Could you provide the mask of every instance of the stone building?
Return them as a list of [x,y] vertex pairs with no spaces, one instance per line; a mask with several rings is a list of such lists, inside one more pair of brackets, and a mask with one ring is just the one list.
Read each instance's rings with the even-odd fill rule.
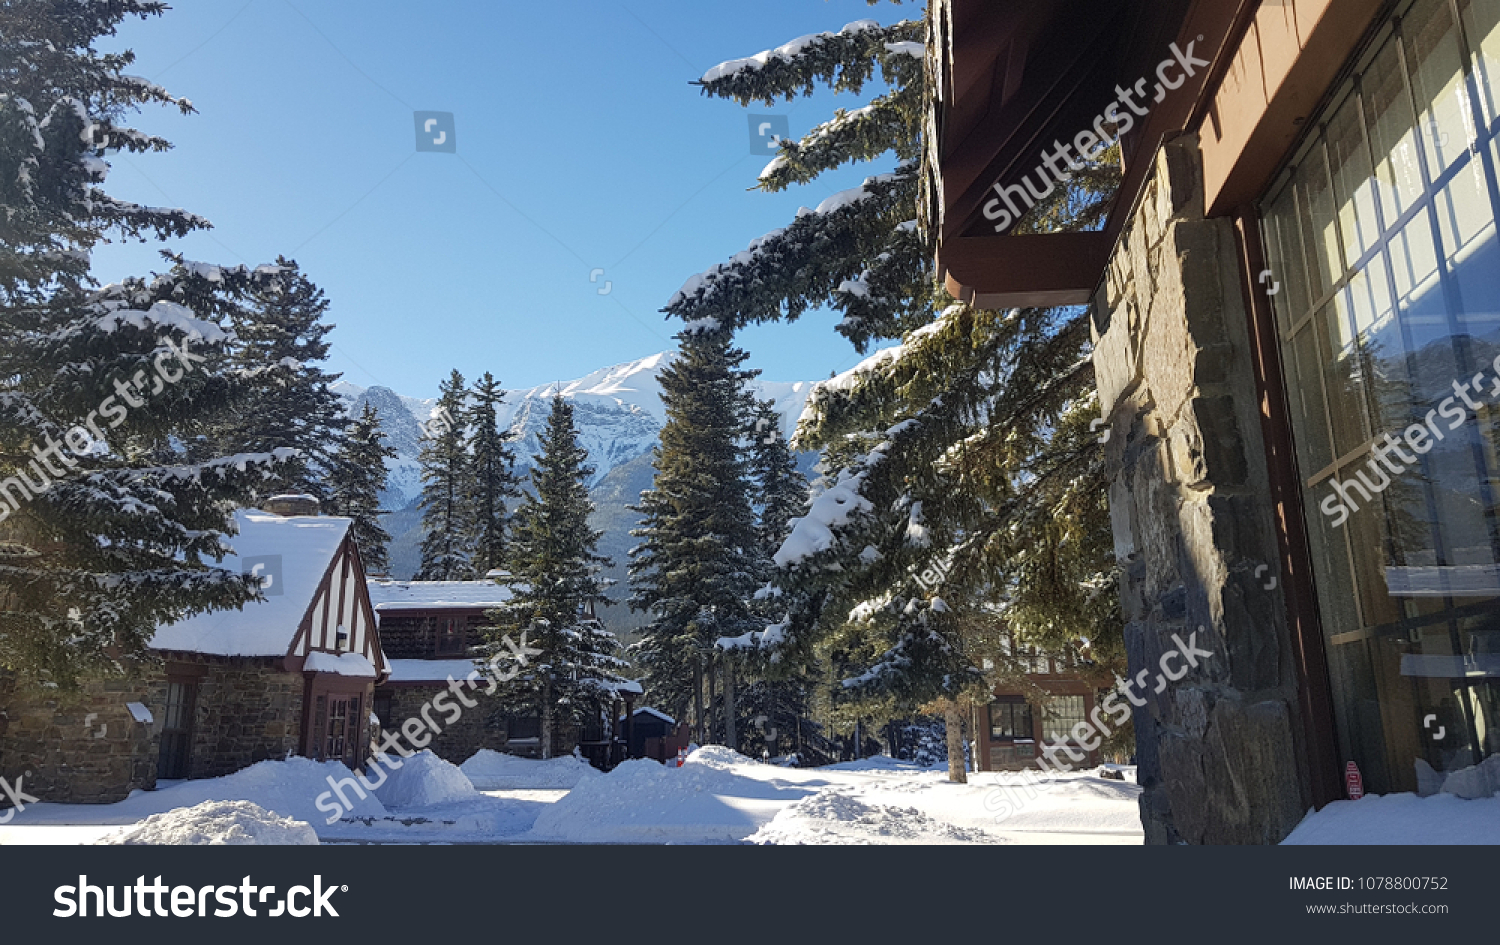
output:
[[[423,707],[448,689],[448,679],[463,680],[477,668],[473,650],[484,641],[485,612],[509,600],[509,591],[494,581],[373,581],[369,589],[391,673],[374,692],[374,711],[383,730],[396,731],[406,719],[419,717]],[[433,737],[428,749],[454,764],[461,764],[482,748],[522,755],[540,755],[540,719],[538,713],[511,714],[493,699],[478,698],[478,703]],[[572,734],[559,727],[557,748],[565,754],[573,750]]]
[[[1500,8],[1493,0],[1046,0],[1022,4],[934,0],[931,17],[928,189],[923,211],[941,275],[953,295],[983,307],[1090,305],[1131,671],[1152,667],[1178,636],[1197,631],[1215,656],[1135,712],[1144,826],[1150,842],[1269,843],[1281,840],[1309,809],[1342,797],[1356,774],[1366,791],[1481,795],[1500,788],[1500,454],[1495,401],[1500,391],[1500,251],[1495,225],[1500,193]],[[1014,222],[1078,150],[1096,153],[1109,138],[1120,141],[1123,179],[1107,223],[1096,233],[1013,235]]]
[[77,694],[41,693],[12,678],[0,680],[0,775],[43,801],[107,803],[122,799],[135,789],[154,789],[158,780],[218,777],[263,760],[299,755],[357,766],[367,756],[372,689],[386,671],[360,558],[347,519],[318,516],[315,499],[279,496],[267,503],[267,511],[236,511],[238,533],[228,541],[235,550],[219,567],[263,577],[264,599],[236,610],[202,614],[159,629],[150,643],[159,661],[137,667],[122,679],[89,682]]

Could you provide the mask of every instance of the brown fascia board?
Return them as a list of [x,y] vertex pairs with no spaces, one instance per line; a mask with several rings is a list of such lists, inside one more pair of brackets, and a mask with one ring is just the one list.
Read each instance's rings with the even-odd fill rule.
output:
[[1262,4],[1207,107],[1200,134],[1208,215],[1223,216],[1257,199],[1305,129],[1305,121],[1318,106],[1364,39],[1386,0],[1296,0],[1290,3]]
[[[1093,233],[1010,236],[957,236],[979,216],[992,180],[1018,179],[1033,168],[1020,166],[1058,124],[1058,118],[1079,110],[1084,93],[1101,86],[1097,73],[1117,67],[1103,39],[1105,26],[1120,26],[1101,15],[1087,41],[1074,33],[1073,56],[1055,56],[1001,112],[1005,120],[984,123],[985,134],[969,135],[952,165],[944,162],[944,192],[952,195],[954,186],[967,187],[962,196],[947,201],[938,254],[938,269],[951,294],[981,308],[1086,304],[1099,284],[1114,245],[1135,208],[1161,144],[1184,131],[1203,110],[1207,90],[1216,87],[1230,65],[1229,55],[1245,32],[1261,0],[1192,0],[1179,20],[1169,15],[1176,5],[1160,4],[1132,23],[1127,36],[1130,63],[1149,62],[1152,68],[1172,42],[1196,42],[1195,55],[1212,63],[1154,108],[1125,142],[1127,159],[1121,186],[1105,230]],[[972,173],[985,149],[998,143],[1006,153],[994,155],[979,177]],[[1093,67],[1070,74],[1057,68],[1063,58],[1069,68],[1086,60],[1093,53]],[[1013,130],[1033,128],[1029,136]]]
[[1212,62],[1208,68],[1200,71],[1147,116],[1132,138],[1120,189],[1106,231],[1117,237],[1124,229],[1135,209],[1146,182],[1154,168],[1156,153],[1165,142],[1185,132],[1201,112],[1208,90],[1216,87],[1229,67],[1240,37],[1261,0],[1194,0],[1176,37],[1162,40],[1161,49],[1175,41],[1185,49],[1188,42],[1197,42],[1196,57]]
[[980,309],[1020,307],[1054,307],[1089,303],[1114,243],[1104,231],[1013,236],[961,237],[945,242],[941,256],[942,276],[950,294]]
[[[987,95],[972,85],[969,95],[985,94],[986,107],[971,129],[944,127],[943,168],[945,201],[943,235],[957,235],[978,217],[990,187],[998,180],[1016,178],[1035,169],[1041,150],[1049,146],[1059,112],[1087,111],[1087,106],[1078,101],[1080,89],[1099,69],[1100,60],[1109,58],[1117,31],[1110,32],[1119,11],[1118,4],[1099,0],[1078,0],[1046,6],[1051,15],[1044,35],[1035,37],[1025,49],[1013,45],[1006,55],[989,63],[996,73],[1021,60],[1026,67],[1023,83],[1004,103],[999,101],[1012,77],[993,74]],[[962,62],[954,62],[955,76],[966,70]]]

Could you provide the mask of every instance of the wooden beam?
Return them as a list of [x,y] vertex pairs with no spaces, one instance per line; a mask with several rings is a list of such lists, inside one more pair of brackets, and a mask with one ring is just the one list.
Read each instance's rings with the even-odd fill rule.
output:
[[939,270],[951,295],[979,308],[1045,307],[1088,304],[1105,269],[1113,245],[1110,237],[1104,232],[1087,232],[1009,236],[962,237],[946,241],[939,250]]
[[1200,134],[1207,208],[1210,216],[1226,215],[1257,198],[1305,131],[1305,124],[1366,34],[1384,0],[1296,0],[1290,4],[1262,5],[1214,96]]

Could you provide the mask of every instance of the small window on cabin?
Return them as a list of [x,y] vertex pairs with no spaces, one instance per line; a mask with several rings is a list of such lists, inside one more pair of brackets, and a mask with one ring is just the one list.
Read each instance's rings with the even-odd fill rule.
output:
[[520,716],[513,716],[508,720],[507,729],[507,740],[512,741],[520,739],[538,739],[541,733],[540,715],[522,715]]
[[466,650],[465,625],[462,620],[452,617],[446,617],[438,619],[436,637],[436,652],[440,655],[462,654]]

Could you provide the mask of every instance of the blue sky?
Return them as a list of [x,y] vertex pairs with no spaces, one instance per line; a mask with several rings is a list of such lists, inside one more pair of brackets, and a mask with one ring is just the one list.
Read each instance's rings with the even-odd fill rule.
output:
[[[793,136],[870,97],[819,95],[770,109],[707,98],[688,83],[716,64],[864,17],[891,23],[917,9],[852,0],[654,0],[523,3],[474,0],[177,0],[168,15],[123,28],[116,42],[139,55],[133,70],[194,101],[195,116],[150,108],[135,123],[175,142],[171,153],[117,158],[107,186],[117,197],[185,208],[211,219],[216,229],[170,244],[195,259],[227,263],[272,261],[279,252],[295,258],[332,299],[332,365],[353,383],[427,397],[454,366],[471,378],[489,369],[508,387],[534,386],[668,349],[675,330],[659,310],[687,278],[743,249],[752,240],[887,165],[858,165],[781,195],[748,191],[767,159],[749,153],[748,113],[787,114]],[[832,328],[837,316],[824,312],[743,332],[740,341],[769,380],[820,379],[859,360]],[[163,267],[155,245],[115,244],[96,252],[96,273],[106,281]],[[413,111],[454,112],[458,154],[416,153]]]

